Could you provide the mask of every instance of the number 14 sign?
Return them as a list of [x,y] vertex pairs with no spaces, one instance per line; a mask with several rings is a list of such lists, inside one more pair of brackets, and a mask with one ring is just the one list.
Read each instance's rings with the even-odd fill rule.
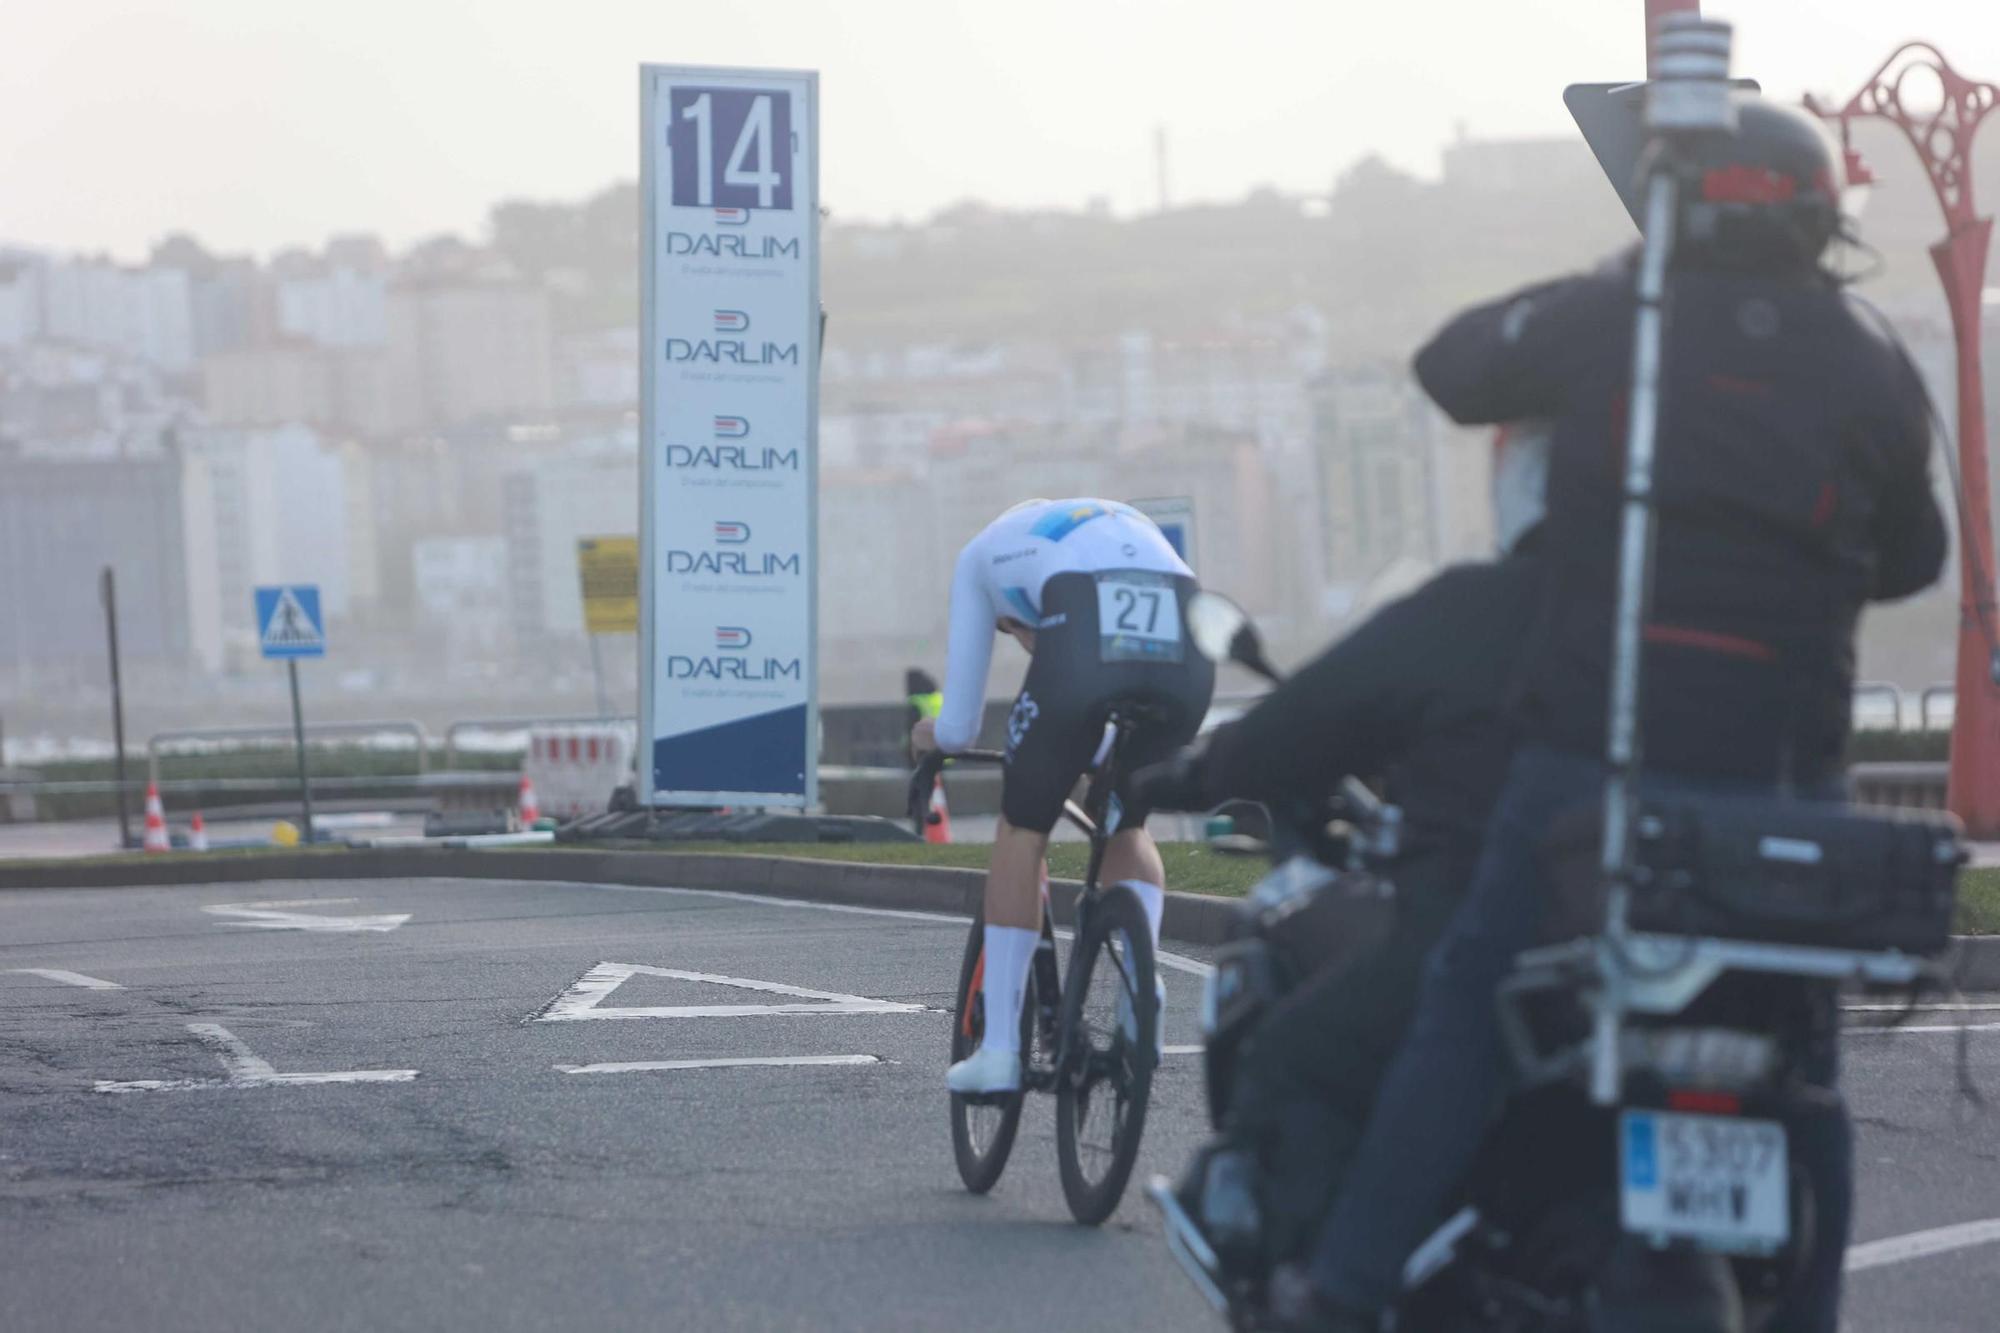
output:
[[794,147],[791,96],[787,91],[683,85],[670,90],[667,142],[671,160],[671,204],[676,207],[792,210],[793,204],[792,160]]

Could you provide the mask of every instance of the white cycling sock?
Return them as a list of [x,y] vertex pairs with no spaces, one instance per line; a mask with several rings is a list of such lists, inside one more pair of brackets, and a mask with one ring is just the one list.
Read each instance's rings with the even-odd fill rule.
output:
[[982,1048],[1010,1053],[1019,1051],[1019,1021],[1029,973],[1040,937],[1038,931],[987,924],[984,928],[985,957],[982,990],[985,1003],[985,1018]]
[[1134,880],[1122,881],[1122,886],[1129,889],[1138,897],[1146,915],[1151,934],[1151,940],[1156,952],[1159,946],[1165,903],[1163,887]]

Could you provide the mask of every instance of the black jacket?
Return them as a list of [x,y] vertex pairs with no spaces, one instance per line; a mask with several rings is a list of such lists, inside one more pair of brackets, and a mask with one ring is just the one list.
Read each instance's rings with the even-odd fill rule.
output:
[[[1753,780],[1822,780],[1837,767],[1850,725],[1855,633],[1864,603],[1912,594],[1939,577],[1946,538],[1929,477],[1929,402],[1903,350],[1820,275],[1779,279],[1685,271],[1670,280],[1666,374],[1655,483],[1659,524],[1642,696],[1647,760],[1669,770]],[[1631,272],[1605,271],[1528,290],[1459,317],[1419,354],[1416,371],[1433,398],[1461,424],[1543,419],[1553,422],[1545,553],[1550,563],[1550,603],[1523,671],[1523,727],[1538,740],[1585,753],[1603,753],[1635,306]]]
[[1409,855],[1447,852],[1458,886],[1470,872],[1511,752],[1511,736],[1504,720],[1507,690],[1542,597],[1542,567],[1534,556],[1519,553],[1501,563],[1455,566],[1379,612],[1265,697],[1251,712],[1211,735],[1204,760],[1205,784],[1212,800],[1236,797],[1276,803],[1323,798],[1348,774],[1384,782],[1384,796],[1404,809]]

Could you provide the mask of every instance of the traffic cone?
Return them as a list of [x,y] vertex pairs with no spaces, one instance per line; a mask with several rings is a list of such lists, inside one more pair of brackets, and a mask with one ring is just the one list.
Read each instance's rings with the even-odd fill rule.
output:
[[929,807],[930,812],[924,826],[924,838],[927,843],[938,844],[948,844],[952,841],[948,805],[941,777],[934,784]]
[[195,851],[209,851],[209,842],[204,819],[201,811],[195,811],[190,826],[188,842],[189,849]]
[[518,803],[520,825],[524,828],[531,828],[541,818],[538,800],[531,780],[524,771],[520,781]]
[[150,853],[170,851],[171,844],[157,783],[149,782],[146,799],[144,832],[142,846],[144,851]]

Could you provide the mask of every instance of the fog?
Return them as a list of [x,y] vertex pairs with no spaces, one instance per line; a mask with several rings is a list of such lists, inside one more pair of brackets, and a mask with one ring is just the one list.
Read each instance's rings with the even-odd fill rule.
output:
[[[906,666],[941,672],[945,590],[954,551],[996,512],[1025,495],[1194,498],[1200,574],[1254,610],[1283,659],[1297,660],[1424,571],[1489,551],[1485,436],[1452,428],[1414,389],[1407,360],[1429,330],[1461,304],[1591,261],[1632,239],[1630,224],[1560,108],[1564,82],[1636,73],[1639,6],[1545,0],[1512,9],[1436,0],[1365,14],[1310,5],[1246,12],[1194,5],[770,5],[704,14],[609,4],[556,25],[544,7],[270,6],[23,5],[8,20],[18,77],[0,88],[0,720],[12,757],[107,735],[99,569],[117,568],[132,734],[284,716],[283,673],[259,660],[250,620],[254,584],[313,580],[325,591],[333,652],[307,671],[316,717],[455,717],[594,712],[598,688],[577,594],[576,541],[636,530],[638,365],[635,65],[643,58],[822,68],[823,291],[828,317],[821,390],[821,694],[828,703],[895,701]],[[1881,133],[1861,140],[1879,177],[1864,227],[1883,258],[1869,285],[1949,405],[1951,342],[1925,249],[1942,227],[1907,145]],[[1742,6],[1743,66],[1777,89],[1850,92],[1904,33],[1858,2]],[[1915,688],[1950,677],[1953,590],[1946,589],[1871,622],[1863,673]],[[1901,5],[1896,16],[1983,73],[1999,76],[2000,17],[1956,1]],[[632,709],[636,658],[630,636],[602,636],[598,655],[612,711]],[[1987,136],[1981,169],[2000,183],[2000,133]]]

